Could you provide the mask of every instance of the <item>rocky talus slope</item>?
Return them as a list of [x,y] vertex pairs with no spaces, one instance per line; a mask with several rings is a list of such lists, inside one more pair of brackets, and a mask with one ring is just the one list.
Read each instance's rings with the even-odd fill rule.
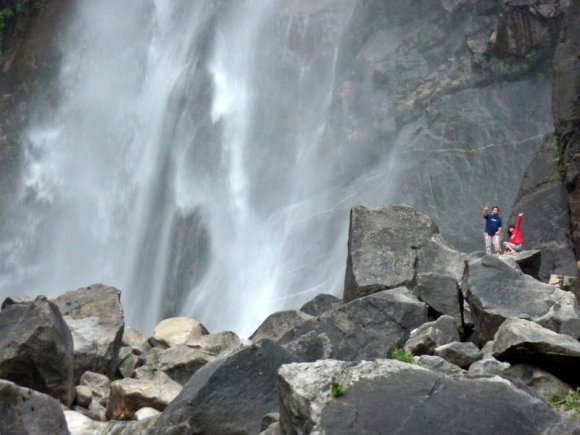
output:
[[257,434],[441,433],[563,434],[580,432],[579,407],[569,406],[580,384],[577,367],[580,362],[580,305],[573,294],[532,278],[539,272],[539,251],[500,256],[461,253],[450,248],[430,217],[404,204],[374,209],[352,209],[344,300],[321,294],[299,309],[272,313],[247,341],[228,331],[210,333],[200,322],[182,316],[161,321],[149,338],[124,324],[119,290],[98,284],[65,293],[51,301],[43,297],[5,299],[0,312],[0,423],[3,434]]

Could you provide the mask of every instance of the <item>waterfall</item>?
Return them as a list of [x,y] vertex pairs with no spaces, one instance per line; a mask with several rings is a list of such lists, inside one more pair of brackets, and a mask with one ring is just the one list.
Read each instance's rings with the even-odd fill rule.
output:
[[[231,329],[246,337],[272,311],[295,308],[321,292],[341,295],[345,268],[348,210],[354,205],[383,203],[387,200],[390,168],[387,152],[379,156],[372,141],[363,141],[354,149],[344,149],[329,136],[329,119],[341,63],[343,38],[355,7],[352,1],[285,1],[95,0],[78,2],[62,43],[57,105],[38,114],[22,134],[24,153],[20,191],[0,247],[5,261],[0,273],[0,296],[19,294],[52,296],[99,281],[121,289],[128,324],[148,332],[161,318],[182,314],[197,318],[212,331]],[[331,7],[322,27],[315,17],[324,7]]]

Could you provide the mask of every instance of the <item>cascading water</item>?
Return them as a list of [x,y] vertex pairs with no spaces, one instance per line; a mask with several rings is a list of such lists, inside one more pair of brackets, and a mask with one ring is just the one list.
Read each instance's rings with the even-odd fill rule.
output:
[[26,144],[21,191],[1,247],[5,260],[0,276],[1,294],[57,294],[98,281],[121,288],[128,323],[147,331],[161,318],[185,313],[203,322],[211,331],[230,329],[247,336],[271,311],[296,307],[320,292],[340,293],[344,276],[348,212],[353,205],[385,202],[388,157],[377,158],[373,143],[361,143],[357,149],[346,150],[324,140],[341,51],[340,41],[353,11],[354,1],[333,1],[334,12],[322,31],[311,19],[326,2],[154,0],[93,0],[79,2],[62,46],[59,104],[34,122],[22,135]]

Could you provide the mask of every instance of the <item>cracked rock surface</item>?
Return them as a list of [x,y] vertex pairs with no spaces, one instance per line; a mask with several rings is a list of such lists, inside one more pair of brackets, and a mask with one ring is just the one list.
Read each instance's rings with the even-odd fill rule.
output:
[[[414,365],[392,360],[349,362],[326,360],[313,363],[302,363],[283,365],[279,372],[280,412],[280,427],[283,434],[307,433],[320,435],[327,434],[338,435],[370,433],[422,433],[441,434],[457,433],[457,428],[469,428],[469,433],[512,434],[516,427],[519,433],[533,434],[564,433],[571,432],[571,424],[561,419],[552,408],[541,400],[526,393],[507,381],[498,377],[471,380],[447,377]],[[334,377],[345,389],[344,396],[332,398],[330,381]]]

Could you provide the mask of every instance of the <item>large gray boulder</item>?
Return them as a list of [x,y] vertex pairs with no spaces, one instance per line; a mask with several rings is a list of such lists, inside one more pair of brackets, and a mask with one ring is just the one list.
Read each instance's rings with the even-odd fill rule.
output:
[[353,360],[385,357],[390,354],[394,348],[403,346],[411,331],[427,321],[427,306],[405,288],[400,288],[382,291],[356,300],[329,311],[318,317],[305,322],[286,333],[278,342],[304,360],[311,361],[318,359],[333,358],[347,360]]
[[182,435],[205,433],[224,434],[259,434],[263,415],[278,411],[278,399],[276,391],[277,370],[281,365],[297,361],[296,357],[271,340],[263,340],[226,357],[213,361],[196,372],[185,386],[180,395],[167,407],[149,433],[157,435],[177,434]]
[[313,318],[314,317],[299,310],[287,310],[274,313],[268,316],[250,337],[251,340],[256,342],[266,338],[276,341],[282,337],[287,332],[293,328]]
[[404,349],[414,355],[428,355],[432,354],[436,347],[453,342],[459,341],[460,337],[456,325],[455,320],[449,316],[442,316],[435,321],[425,323],[412,331],[409,338],[405,344]]
[[508,379],[513,382],[518,382],[522,383],[530,388],[543,398],[547,398],[551,395],[556,395],[562,398],[566,396],[572,387],[558,378],[554,375],[531,364],[521,363],[512,365],[501,373],[501,376]]
[[351,210],[348,243],[348,252],[343,301],[347,302],[382,290],[411,285],[415,278],[415,266],[417,259],[417,249],[427,244],[433,235],[438,232],[437,227],[427,215],[421,213],[406,205],[397,205],[374,209],[368,209],[364,207],[356,207]]
[[335,296],[330,294],[319,294],[303,305],[299,310],[312,316],[319,316],[325,312],[337,307],[341,305],[342,301]]
[[492,256],[483,256],[479,258],[473,257],[469,263],[466,296],[476,328],[476,338],[479,343],[483,343],[492,339],[499,327],[506,319],[514,317],[525,317],[539,324],[556,332],[568,334],[574,337],[580,337],[580,307],[573,294],[540,282]]
[[70,331],[56,305],[49,301],[44,296],[40,296],[32,302],[24,303],[5,303],[0,314],[0,378],[12,381],[17,384],[50,395],[69,407],[73,399],[73,339]]
[[[498,377],[475,380],[445,376],[415,365],[389,360],[350,362],[330,360],[322,360],[312,363],[287,364],[280,369],[278,386],[280,394],[280,425],[282,434],[313,433],[338,435],[392,433],[428,433],[432,434],[475,433],[513,434],[514,430],[526,434],[568,433],[572,431],[572,424],[561,419],[550,406],[540,399],[517,388],[509,382]],[[331,394],[331,382],[333,378],[344,387],[344,396],[334,398]]]
[[472,364],[482,358],[482,353],[472,342],[453,342],[437,347],[434,351],[435,356],[438,356],[453,364],[465,369],[469,368]]
[[96,284],[68,292],[52,300],[59,308],[73,335],[74,343],[75,381],[86,371],[90,371],[104,374],[110,377],[115,376],[118,363],[118,356],[122,343],[124,327],[124,319],[122,307],[120,301],[121,292],[116,288],[100,284]]
[[110,390],[106,413],[108,419],[121,420],[128,420],[132,419],[137,411],[142,408],[149,407],[162,411],[166,408],[168,404],[178,396],[182,389],[181,385],[174,381],[161,371],[156,371],[150,379],[140,379],[126,378],[112,382],[110,386]]
[[427,303],[434,313],[438,315],[444,314],[453,317],[458,325],[462,325],[463,321],[461,307],[463,299],[458,281],[451,276],[442,276],[431,272],[426,273],[419,273],[416,280],[417,284],[415,292],[419,299]]
[[0,427],[2,435],[68,435],[67,423],[60,403],[46,394],[40,393],[5,380],[0,380]]
[[162,371],[175,381],[182,385],[186,384],[187,382],[195,372],[209,362],[215,360],[214,356],[203,350],[189,347],[184,345],[179,345],[166,349],[154,348],[147,352],[145,359],[145,365],[153,369]]
[[527,320],[513,318],[505,321],[496,333],[493,345],[493,356],[498,359],[512,363],[524,363],[533,364],[548,371],[563,380],[576,385],[580,385],[580,374],[577,369],[580,362],[580,342],[574,338],[564,334],[559,334]]

